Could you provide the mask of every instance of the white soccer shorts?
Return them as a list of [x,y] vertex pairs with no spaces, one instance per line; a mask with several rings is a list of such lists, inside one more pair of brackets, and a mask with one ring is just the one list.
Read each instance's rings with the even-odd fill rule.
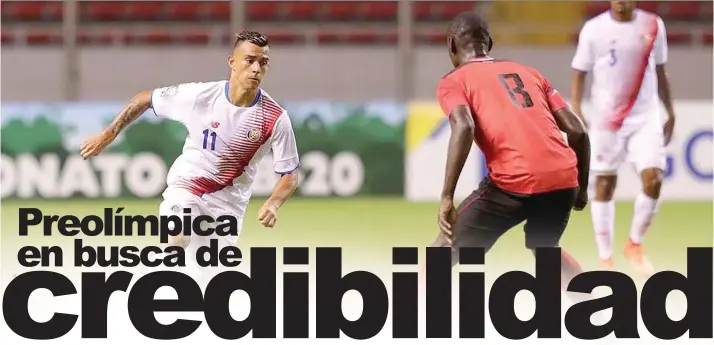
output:
[[600,129],[589,130],[591,146],[591,172],[596,175],[615,175],[624,162],[632,163],[638,174],[647,169],[652,168],[666,170],[666,153],[663,129],[658,121],[650,121],[646,124],[636,127],[623,126],[619,131],[612,131]]
[[[206,201],[197,196],[190,193],[179,190],[177,191],[168,191],[164,193],[164,198],[159,207],[159,214],[163,216],[175,215],[182,218],[185,216],[184,209],[189,207],[192,220],[201,215],[209,216],[216,220],[221,214]],[[215,233],[208,236],[201,236],[192,232],[189,245],[185,250],[187,266],[193,271],[197,269],[209,271],[220,270],[220,268],[208,267],[196,267],[196,258],[199,248],[204,247],[210,247],[210,240],[217,240],[217,253],[220,253],[221,249],[230,246],[236,246],[237,242],[238,236],[222,236]],[[243,216],[237,216],[236,223],[238,227],[238,233],[240,233]],[[206,229],[208,225],[215,228],[215,224],[202,223],[202,229]],[[208,260],[207,254],[203,255]]]

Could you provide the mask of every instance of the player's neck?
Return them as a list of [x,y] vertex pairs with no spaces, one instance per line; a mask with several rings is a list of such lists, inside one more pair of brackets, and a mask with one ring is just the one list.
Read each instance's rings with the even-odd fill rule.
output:
[[471,52],[466,52],[461,55],[461,61],[463,61],[463,63],[467,63],[473,61],[488,60],[492,58],[487,53],[483,52],[477,53],[473,51],[469,51]]
[[610,11],[611,16],[615,21],[622,22],[628,22],[633,20],[635,16],[634,11],[624,12],[620,12]]
[[246,89],[239,87],[238,83],[230,82],[227,95],[230,103],[238,107],[249,107],[254,103],[259,91],[256,87],[256,89]]
[[492,59],[490,56],[490,55],[483,53],[485,54],[477,54],[470,57],[467,61],[475,61],[488,60]]

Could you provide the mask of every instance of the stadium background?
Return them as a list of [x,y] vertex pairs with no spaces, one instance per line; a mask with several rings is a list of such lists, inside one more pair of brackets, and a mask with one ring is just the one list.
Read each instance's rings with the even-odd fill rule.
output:
[[[479,10],[490,19],[496,43],[493,55],[525,62],[541,70],[563,94],[569,94],[570,64],[579,28],[586,19],[607,9],[607,2],[339,1],[320,2],[118,1],[2,1],[2,266],[4,273],[17,271],[16,254],[20,246],[70,244],[70,238],[43,237],[37,228],[27,239],[17,236],[18,207],[38,207],[46,214],[98,215],[104,207],[125,207],[124,214],[153,214],[157,210],[166,170],[181,149],[185,131],[175,123],[159,120],[150,113],[130,127],[102,157],[83,162],[76,154],[81,141],[107,124],[129,97],[140,90],[184,82],[217,80],[227,76],[226,60],[235,33],[246,27],[266,33],[270,37],[272,64],[263,86],[290,111],[303,163],[301,186],[297,196],[281,210],[277,229],[261,229],[255,216],[262,197],[269,193],[275,178],[266,165],[245,220],[239,246],[342,246],[356,268],[390,258],[392,246],[425,246],[436,236],[436,201],[440,192],[448,128],[434,103],[436,82],[451,68],[443,45],[446,22],[463,10]],[[685,247],[712,245],[712,2],[640,2],[640,6],[662,15],[667,25],[670,49],[668,67],[678,115],[675,142],[669,147],[670,163],[663,205],[648,238],[648,247],[658,268],[684,269]],[[589,211],[575,213],[563,241],[588,268],[595,268],[596,256]],[[523,249],[521,232],[517,229],[506,235],[486,260],[528,270],[533,258]],[[618,194],[616,260],[628,233],[632,211],[631,200],[639,185],[631,174],[621,182]],[[459,184],[459,197],[471,190],[484,172],[476,148]],[[94,244],[156,243],[152,238],[88,238]]]

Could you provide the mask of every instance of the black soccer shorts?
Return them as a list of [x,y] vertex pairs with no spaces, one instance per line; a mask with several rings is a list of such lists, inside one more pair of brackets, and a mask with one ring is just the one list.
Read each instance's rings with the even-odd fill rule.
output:
[[566,228],[578,193],[578,188],[567,189],[544,193],[529,195],[517,195],[504,191],[498,187],[487,177],[480,183],[479,188],[464,200],[457,209],[458,216],[456,224],[452,227],[453,237],[453,245],[449,244],[440,232],[431,247],[477,247],[484,248],[487,253],[502,235],[512,228],[524,221],[525,243],[526,248],[531,249],[542,247],[557,247]]

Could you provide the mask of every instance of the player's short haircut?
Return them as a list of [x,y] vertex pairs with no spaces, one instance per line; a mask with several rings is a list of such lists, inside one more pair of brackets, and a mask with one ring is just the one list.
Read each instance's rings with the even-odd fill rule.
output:
[[244,30],[240,33],[236,34],[236,40],[234,44],[233,49],[235,49],[242,41],[247,41],[260,47],[264,47],[269,45],[268,37],[263,34],[255,31]]
[[489,43],[491,39],[487,21],[479,14],[472,11],[468,11],[460,14],[454,18],[447,31],[447,35],[454,38],[461,49],[470,45],[475,46],[482,45],[489,50]]

